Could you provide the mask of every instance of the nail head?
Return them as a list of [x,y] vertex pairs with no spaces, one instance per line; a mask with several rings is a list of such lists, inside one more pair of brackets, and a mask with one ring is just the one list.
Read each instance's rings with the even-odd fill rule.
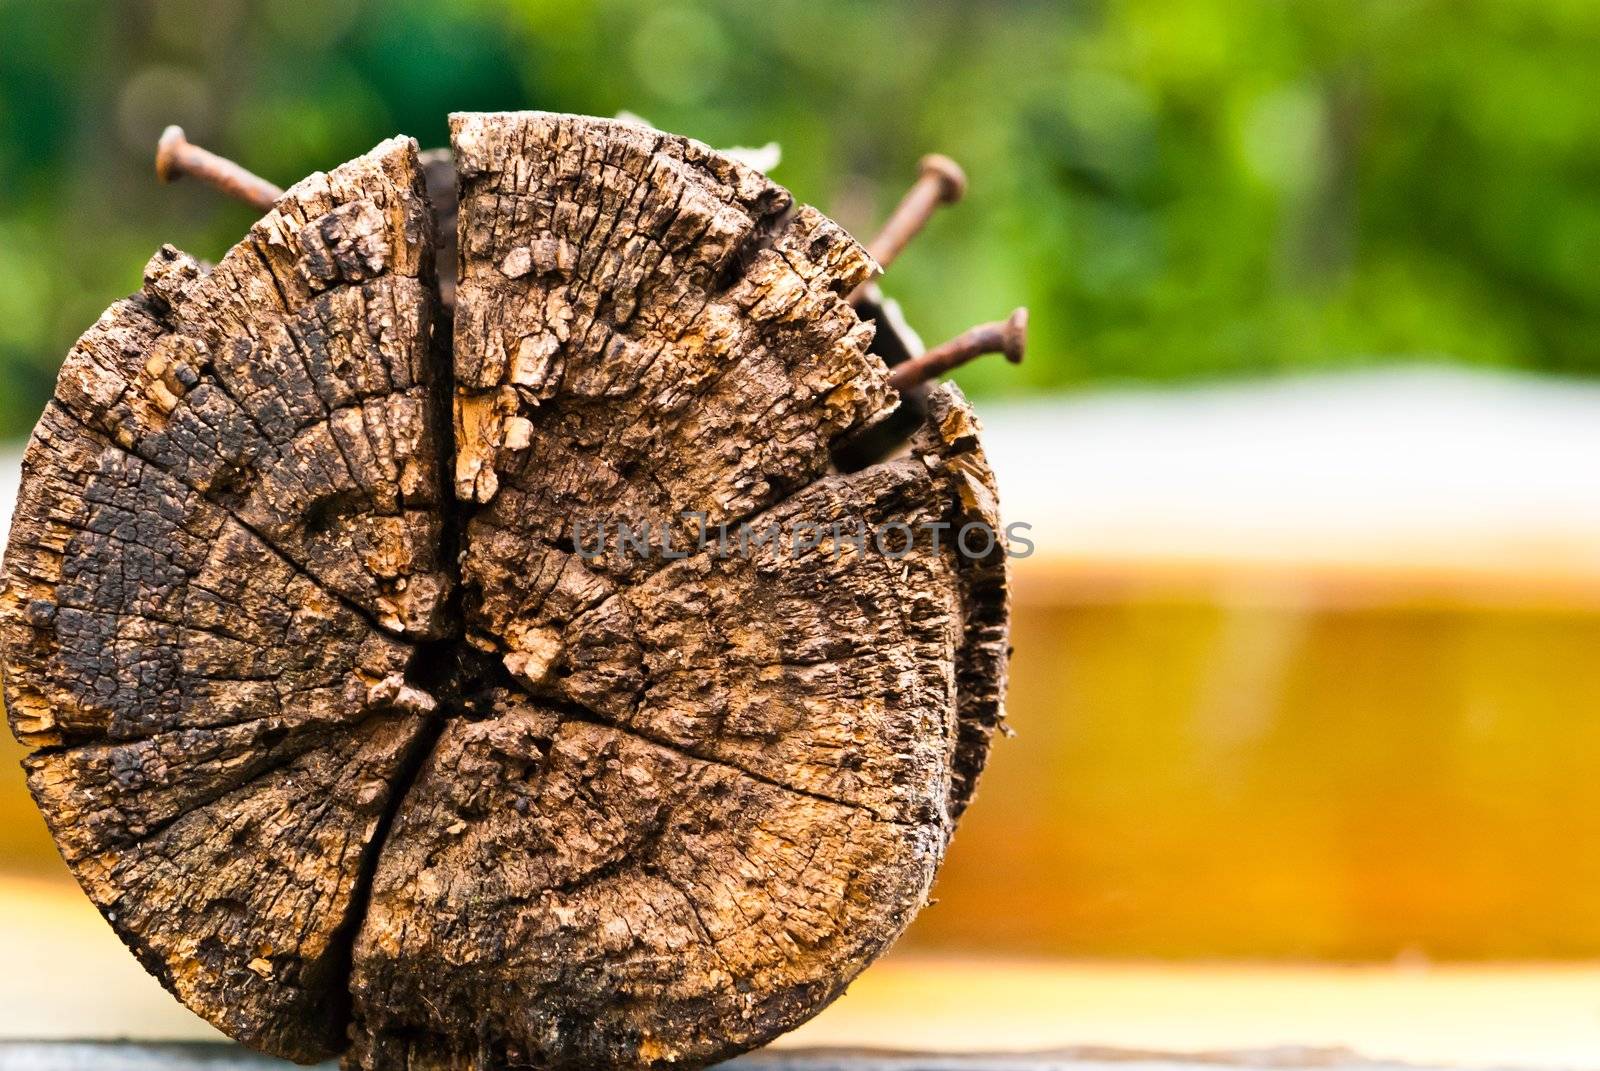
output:
[[961,167],[949,157],[941,154],[928,154],[919,161],[919,171],[924,175],[936,176],[940,182],[940,199],[945,203],[955,203],[964,197],[967,186],[967,178]]
[[1017,364],[1022,362],[1026,347],[1029,314],[1026,307],[1019,307],[1007,318],[1004,335],[1002,352],[1010,363]]
[[180,152],[188,143],[183,129],[177,125],[169,125],[163,132],[158,142],[155,160],[155,169],[158,179],[164,183],[169,183],[181,176],[177,159]]

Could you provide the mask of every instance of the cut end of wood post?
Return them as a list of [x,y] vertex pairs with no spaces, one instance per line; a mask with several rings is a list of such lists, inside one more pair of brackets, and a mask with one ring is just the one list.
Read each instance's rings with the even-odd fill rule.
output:
[[[693,141],[623,123],[539,112],[454,115],[453,154],[424,159],[402,138],[284,193],[168,129],[155,158],[162,181],[192,174],[249,200],[283,198],[214,268],[167,247],[149,263],[143,292],[112,307],[73,347],[27,451],[0,596],[0,659],[14,734],[30,745],[28,782],[69,867],[144,965],[190,1008],[248,1046],[306,1063],[340,1054],[354,1071],[490,1066],[696,1068],[759,1046],[818,1012],[902,932],[921,907],[1001,718],[1007,612],[1004,553],[964,556],[940,527],[999,523],[975,420],[952,387],[931,388],[910,456],[846,473],[834,468],[830,447],[894,409],[889,373],[844,295],[871,273],[868,253],[836,224],[754,170]],[[460,190],[456,259],[438,255],[442,187]],[[958,173],[925,161],[919,202],[959,196]],[[433,277],[444,270],[456,287],[453,318]]]

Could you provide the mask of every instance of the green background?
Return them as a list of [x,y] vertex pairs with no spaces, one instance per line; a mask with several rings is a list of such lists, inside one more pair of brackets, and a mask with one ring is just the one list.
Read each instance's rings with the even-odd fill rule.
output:
[[1175,380],[1425,358],[1587,375],[1600,367],[1600,5],[1588,0],[1111,0],[1063,4],[832,0],[693,3],[428,2],[127,0],[113,3],[0,0],[0,436],[23,435],[40,409],[64,350],[109,302],[137,287],[141,264],[163,240],[212,259],[243,233],[253,214],[193,185],[157,186],[149,163],[158,132],[169,121],[282,185],[347,159],[397,131],[441,145],[450,109],[540,108],[610,115],[622,109],[720,146],[780,141],[785,156],[774,177],[867,236],[909,182],[921,153],[943,150],[967,166],[970,199],[937,219],[886,280],[929,342],[1025,303],[1033,310],[1033,351],[1022,369],[981,362],[958,377],[973,393],[1023,392],[1134,380]]

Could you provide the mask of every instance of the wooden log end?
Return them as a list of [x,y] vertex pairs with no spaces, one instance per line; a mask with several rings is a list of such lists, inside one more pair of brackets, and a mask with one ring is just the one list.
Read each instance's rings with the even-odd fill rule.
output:
[[[259,1051],[368,1069],[519,1065],[700,1066],[758,1046],[816,1013],[897,937],[922,905],[1002,716],[1007,604],[1004,545],[967,555],[943,532],[1000,521],[974,418],[954,388],[937,388],[906,454],[847,474],[833,466],[835,444],[893,408],[886,369],[848,298],[873,265],[844,230],[756,172],[687,140],[623,123],[538,113],[453,116],[453,157],[423,160],[407,138],[290,187],[241,243],[210,268],[168,247],[151,260],[142,292],[114,306],[74,346],[29,447],[0,590],[0,639],[11,728],[29,746],[28,782],[70,869],[143,964],[194,1011]],[[454,241],[440,243],[440,169],[454,160]],[[584,527],[613,535],[591,554]]]

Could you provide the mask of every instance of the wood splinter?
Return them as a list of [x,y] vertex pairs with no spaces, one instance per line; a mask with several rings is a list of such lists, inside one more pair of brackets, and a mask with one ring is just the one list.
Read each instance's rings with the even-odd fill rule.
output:
[[[112,306],[74,345],[28,447],[0,588],[0,659],[11,731],[28,746],[27,781],[69,868],[141,963],[192,1010],[249,1047],[305,1063],[341,1055],[349,1071],[494,1067],[692,1069],[761,1045],[817,1013],[898,936],[921,907],[1002,722],[1009,614],[1003,539],[972,558],[939,531],[977,523],[1000,529],[994,486],[971,411],[953,386],[928,388],[909,457],[838,472],[832,447],[896,407],[889,372],[847,295],[873,271],[872,259],[842,228],[754,171],[696,142],[623,123],[538,112],[453,115],[451,156],[426,160],[402,137],[272,195],[174,135],[162,169],[205,177],[267,209],[245,239],[210,268],[168,246],[149,260],[140,292]],[[441,186],[459,190],[459,255],[446,280],[437,269]],[[644,542],[579,553],[577,522],[653,526]],[[697,527],[745,524],[763,539],[732,553],[696,544]],[[851,548],[796,541],[834,523],[867,537]]]

